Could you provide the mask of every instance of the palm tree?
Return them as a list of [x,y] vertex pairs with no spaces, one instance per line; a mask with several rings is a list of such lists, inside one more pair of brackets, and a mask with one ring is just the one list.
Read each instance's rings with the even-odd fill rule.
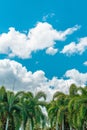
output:
[[59,128],[58,123],[58,113],[59,107],[56,101],[51,101],[47,106],[48,117],[49,119],[51,128],[53,128],[56,123],[56,130],[60,129]]
[[3,85],[0,89],[0,123],[1,127],[0,128],[4,129],[5,121],[6,123],[6,118],[5,111],[3,109],[4,101],[5,103],[7,95],[6,90],[4,86]]
[[61,126],[62,123],[62,130],[64,130],[65,129],[64,124],[65,122],[68,123],[67,120],[68,122],[68,107],[69,99],[70,101],[69,95],[67,95],[61,92],[56,92],[53,97],[53,99],[56,99],[57,103],[58,107],[59,105],[58,116],[58,121]]
[[[21,100],[22,106],[23,104],[22,111],[22,122],[23,120],[22,126],[24,130],[25,130],[27,122],[29,121],[30,123],[30,130],[32,130],[34,128],[34,124],[35,122],[38,123],[38,122],[44,124],[45,117],[42,111],[41,107],[44,107],[46,105],[46,101],[45,103],[46,98],[46,94],[43,92],[42,91],[38,92],[34,97],[34,94],[31,92],[26,92],[22,98]],[[45,100],[41,100],[39,99],[44,98]]]
[[[70,101],[68,106],[69,110],[70,114],[69,112],[70,118],[73,120],[71,120],[73,127],[74,127],[80,130],[81,128],[81,130],[84,129],[84,125],[87,120],[86,121],[87,107],[87,88],[85,88],[79,87],[78,89],[77,87],[77,93],[74,95],[73,96]],[[79,90],[80,92],[79,94],[78,92]]]
[[56,92],[53,96],[53,99],[49,105],[48,110],[48,115],[50,119],[51,124],[51,128],[55,123],[56,125],[56,130],[60,129],[59,128],[59,123],[61,125],[62,122],[62,130],[64,130],[64,115],[65,114],[62,112],[66,110],[63,110],[65,106],[64,107],[65,101],[66,100],[64,100],[66,96],[64,93],[60,92]]
[[20,119],[21,106],[20,101],[20,97],[23,92],[19,92],[15,94],[13,92],[9,91],[7,91],[7,99],[5,103],[4,104],[4,109],[6,112],[7,117],[6,121],[6,125],[5,130],[11,129],[9,128],[10,126],[9,127],[11,121],[12,126],[13,124],[12,130],[15,129],[15,123],[17,128],[17,129],[21,126],[19,125],[20,123],[19,124],[20,120],[19,117]]
[[[58,125],[59,123],[61,127],[62,124],[62,130],[64,130],[64,121],[65,123],[65,124],[70,125],[70,129],[72,130],[71,123],[72,125],[71,121],[71,117],[69,116],[67,115],[69,115],[68,106],[69,103],[72,98],[76,95],[77,95],[77,86],[74,84],[73,83],[70,87],[69,91],[69,95],[67,94],[62,93],[64,92],[56,92],[53,96],[53,102],[51,103],[51,107],[49,107],[48,113],[51,120],[50,114],[52,116],[52,120],[53,120],[53,116],[55,117],[56,115],[56,130],[58,130]],[[54,115],[55,112],[57,114]],[[52,114],[53,112],[53,115]]]
[[78,94],[77,90],[77,86],[75,84],[71,84],[70,88],[69,89],[69,96],[68,109],[68,113],[69,117],[68,115],[68,121],[70,126],[70,130],[72,130],[73,124],[73,122],[76,123],[74,119],[76,119],[76,115],[77,114],[73,115],[74,111],[73,107],[74,101],[74,99],[78,98],[76,97],[80,95]]
[[[82,127],[83,125],[83,130],[85,125],[86,125],[87,119],[87,115],[86,117],[87,113],[87,87],[81,88],[83,87],[79,87],[78,90],[79,92],[80,90],[80,95],[78,99],[76,101],[77,104],[79,104],[78,107],[79,105],[78,111],[79,109],[78,118],[79,118],[77,124],[78,122],[78,126]],[[81,129],[82,129],[82,128],[81,127]]]

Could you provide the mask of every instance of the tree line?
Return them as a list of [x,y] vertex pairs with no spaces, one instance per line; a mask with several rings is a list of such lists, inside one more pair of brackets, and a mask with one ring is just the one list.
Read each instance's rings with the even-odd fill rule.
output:
[[[40,91],[35,94],[29,91],[27,92],[20,91],[15,93],[15,92],[8,90],[4,87],[5,86],[0,87],[0,130],[87,130],[87,87],[78,87],[74,84],[72,84],[69,89],[69,93],[67,94],[58,91],[54,93],[52,100],[49,102],[46,101],[46,97],[47,95],[42,91]],[[43,109],[41,108],[45,108],[47,113],[48,114],[44,114]]]

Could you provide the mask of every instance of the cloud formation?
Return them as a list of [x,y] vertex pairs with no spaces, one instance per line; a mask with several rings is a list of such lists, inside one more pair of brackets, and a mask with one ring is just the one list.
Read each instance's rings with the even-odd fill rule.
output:
[[52,79],[48,79],[45,75],[45,72],[41,70],[39,70],[33,73],[32,72],[27,70],[26,67],[24,67],[19,63],[13,60],[3,59],[5,60],[0,60],[0,86],[4,85],[8,89],[16,91],[21,91],[19,90],[27,91],[31,91],[36,93],[36,92],[41,90],[45,92],[47,95],[47,100],[49,100],[51,99],[53,94],[57,91],[61,91],[65,93],[68,93],[69,88],[72,83],[74,83],[79,86],[85,86],[87,82],[87,73],[80,73],[78,70],[74,69],[66,71],[66,72],[63,78],[60,78],[53,76]]
[[55,55],[58,51],[59,50],[52,47],[50,47],[46,50],[46,54],[53,55]]
[[65,73],[65,77],[69,78],[70,79],[71,79],[77,83],[75,84],[81,85],[79,86],[83,86],[87,84],[87,73],[81,73],[77,70],[75,69],[71,69],[73,70],[69,70]]
[[87,49],[87,37],[83,37],[85,38],[80,38],[78,42],[79,43],[72,42],[69,44],[64,46],[63,50],[60,52],[67,55],[77,54],[76,53],[81,55],[82,53],[83,55],[83,51],[84,53]]
[[71,28],[69,28],[64,31],[58,31],[53,28],[52,25],[46,22],[38,22],[38,24],[33,28],[29,30],[28,34],[23,33],[15,30],[15,28],[11,27],[7,33],[2,33],[0,36],[0,54],[5,54],[10,57],[14,57],[16,56],[23,59],[28,58],[30,58],[32,56],[32,52],[35,52],[39,50],[43,50],[45,49],[49,50],[50,47],[52,47],[53,51],[58,51],[54,49],[54,47],[56,43],[56,41],[62,41],[66,39],[67,35],[69,35],[73,33],[75,31],[79,29],[79,26],[77,25]]
[[87,62],[86,60],[83,64],[83,65],[87,66]]
[[41,70],[37,71],[34,73],[30,72],[32,71],[27,71],[26,67],[24,67],[19,63],[13,60],[5,59],[4,60],[0,60],[0,85],[4,85],[9,89],[13,89],[14,86],[14,90],[32,90],[36,88],[36,87],[40,88],[38,87],[45,84],[43,83],[46,83],[47,79],[45,76],[45,73]]

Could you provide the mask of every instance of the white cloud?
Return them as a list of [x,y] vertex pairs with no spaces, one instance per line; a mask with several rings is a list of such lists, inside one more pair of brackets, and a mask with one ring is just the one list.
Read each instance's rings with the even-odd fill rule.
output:
[[87,66],[87,62],[86,60],[83,64],[83,65]]
[[53,94],[57,91],[61,91],[65,93],[68,93],[69,88],[72,83],[74,83],[79,86],[85,86],[87,82],[87,73],[81,73],[77,70],[76,69],[68,70],[65,74],[66,79],[62,78],[60,78],[53,76],[52,79],[48,79],[45,75],[45,72],[41,70],[39,70],[33,73],[32,72],[27,70],[26,67],[24,67],[19,63],[15,61],[6,59],[2,60],[0,60],[0,86],[4,85],[8,89],[14,90],[13,89],[13,87],[15,91],[23,90],[24,91],[32,91],[34,93],[41,90],[45,92],[47,95],[47,100],[49,100],[51,99]]
[[48,47],[50,48],[47,48],[46,53],[47,54],[51,55],[55,55],[58,51],[59,50],[52,47]]
[[69,28],[64,31],[58,31],[53,28],[52,25],[46,22],[42,23],[43,22],[39,22],[35,27],[29,30],[28,34],[22,33],[18,31],[15,30],[15,28],[11,27],[7,33],[2,33],[0,36],[0,54],[6,54],[10,57],[12,57],[16,56],[23,59],[26,58],[30,58],[32,54],[32,52],[37,52],[35,51],[47,49],[54,46],[57,43],[54,41],[61,41],[66,39],[67,35],[69,35],[73,33],[75,31],[79,29],[79,26],[78,25],[71,28]]
[[52,96],[53,94],[53,93],[57,91],[61,91],[65,93],[68,93],[69,88],[72,83],[75,83],[75,81],[71,79],[64,80],[63,78],[59,79],[58,77],[53,77],[49,82],[49,87],[50,85],[52,89],[53,86],[54,88],[52,92]]
[[68,70],[65,74],[66,77],[70,79],[71,79],[76,82],[76,84],[83,86],[86,84],[87,84],[87,73],[81,73],[77,70],[75,69],[71,69],[73,70]]
[[37,87],[41,87],[39,86],[44,85],[45,82],[47,82],[47,78],[45,77],[45,73],[41,70],[37,71],[34,73],[30,72],[32,71],[27,71],[26,67],[24,67],[19,63],[13,60],[3,59],[5,60],[0,60],[0,85],[4,85],[9,89],[13,89],[13,86],[15,90],[32,90],[36,88]]
[[63,50],[60,52],[67,55],[71,55],[76,53],[79,54],[83,54],[83,51],[84,53],[87,49],[87,37],[83,37],[85,38],[80,38],[78,43],[72,42],[69,44],[64,46]]

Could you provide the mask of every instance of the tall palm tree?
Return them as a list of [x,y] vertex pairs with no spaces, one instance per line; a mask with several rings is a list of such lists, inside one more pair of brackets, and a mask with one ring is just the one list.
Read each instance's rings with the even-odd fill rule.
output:
[[58,113],[59,107],[56,101],[52,101],[47,105],[46,109],[47,107],[48,117],[50,122],[50,126],[52,129],[55,125],[56,123],[56,130],[60,129],[59,128],[58,119]]
[[[84,125],[86,120],[87,108],[87,88],[85,88],[79,87],[78,89],[77,87],[77,94],[73,95],[73,96],[70,101],[68,106],[70,114],[69,114],[71,119],[73,120],[71,120],[73,127],[74,127],[80,130],[81,128],[81,130],[84,129]],[[78,92],[79,90],[80,92],[79,94]]]
[[9,129],[10,125],[9,127],[11,121],[11,124],[13,121],[14,127],[13,125],[14,128],[11,128],[14,129],[15,129],[15,124],[14,120],[15,122],[16,120],[16,127],[18,127],[17,130],[20,126],[19,127],[18,123],[21,124],[19,123],[20,119],[19,121],[21,108],[20,99],[20,95],[24,92],[20,92],[16,93],[16,94],[10,91],[7,91],[7,100],[4,104],[4,109],[6,112],[7,117],[6,121],[6,125],[5,130],[11,129],[10,128]]
[[4,86],[3,86],[1,87],[0,88],[0,123],[1,127],[0,128],[4,129],[5,123],[6,121],[6,117],[5,112],[3,108],[4,108],[3,105],[4,107],[4,103],[6,100],[7,95],[6,90]]
[[[46,102],[45,102],[46,98],[46,94],[43,92],[42,91],[38,92],[35,96],[32,92],[26,92],[22,98],[21,101],[22,105],[23,103],[22,112],[22,116],[23,124],[22,122],[23,125],[22,126],[24,130],[25,130],[27,121],[29,120],[30,124],[30,130],[32,130],[34,128],[34,124],[35,122],[38,123],[38,122],[43,124],[44,119],[44,115],[41,108],[42,107],[46,105]],[[40,100],[43,98],[45,99],[45,100]]]
[[[78,110],[80,111],[76,114],[78,114],[78,121],[77,122],[78,126],[80,126],[82,130],[82,126],[84,130],[84,126],[86,125],[87,119],[87,115],[86,117],[87,113],[87,87],[81,88],[83,87],[79,87],[78,90],[79,92],[80,90],[80,95],[78,99],[77,99],[75,103],[77,103],[78,105]],[[76,104],[75,105],[77,106]]]
[[[69,115],[68,106],[69,103],[73,96],[77,95],[77,86],[74,84],[73,83],[70,87],[69,92],[69,94],[65,94],[62,92],[56,92],[53,96],[53,102],[51,106],[48,111],[50,117],[51,114],[52,118],[53,121],[53,116],[55,117],[54,114],[56,112],[55,116],[56,114],[56,130],[58,130],[58,124],[60,124],[60,127],[62,123],[62,130],[64,130],[64,122],[68,125],[69,125],[71,130],[72,130],[72,126],[71,128],[72,124],[70,120],[72,120],[68,117],[71,117],[67,115]],[[53,115],[52,114],[53,111]]]
[[[51,128],[53,124],[56,124],[56,130],[60,129],[59,128],[59,123],[61,125],[62,122],[62,130],[64,130],[64,114],[60,111],[64,109],[61,109],[64,107],[65,101],[64,100],[66,96],[64,93],[60,92],[56,92],[53,96],[53,99],[50,104],[48,108],[48,115],[50,119],[51,124]],[[61,113],[61,117],[60,115]]]
[[77,91],[78,87],[74,84],[71,84],[70,88],[69,89],[69,97],[68,110],[68,116],[69,114],[68,119],[70,127],[70,130],[72,130],[73,125],[73,121],[76,123],[75,120],[73,120],[75,119],[77,118],[75,118],[76,114],[74,115],[74,119],[72,117],[73,117],[74,108],[73,110],[74,99],[78,97],[76,96],[80,96],[79,95]]
[[68,105],[70,98],[69,100],[69,96],[61,92],[56,92],[53,97],[55,99],[56,98],[57,103],[59,107],[58,114],[58,121],[61,126],[62,123],[62,130],[66,129],[65,128],[64,124],[65,126],[64,122],[65,124],[65,122],[68,123],[66,122],[68,119]]

